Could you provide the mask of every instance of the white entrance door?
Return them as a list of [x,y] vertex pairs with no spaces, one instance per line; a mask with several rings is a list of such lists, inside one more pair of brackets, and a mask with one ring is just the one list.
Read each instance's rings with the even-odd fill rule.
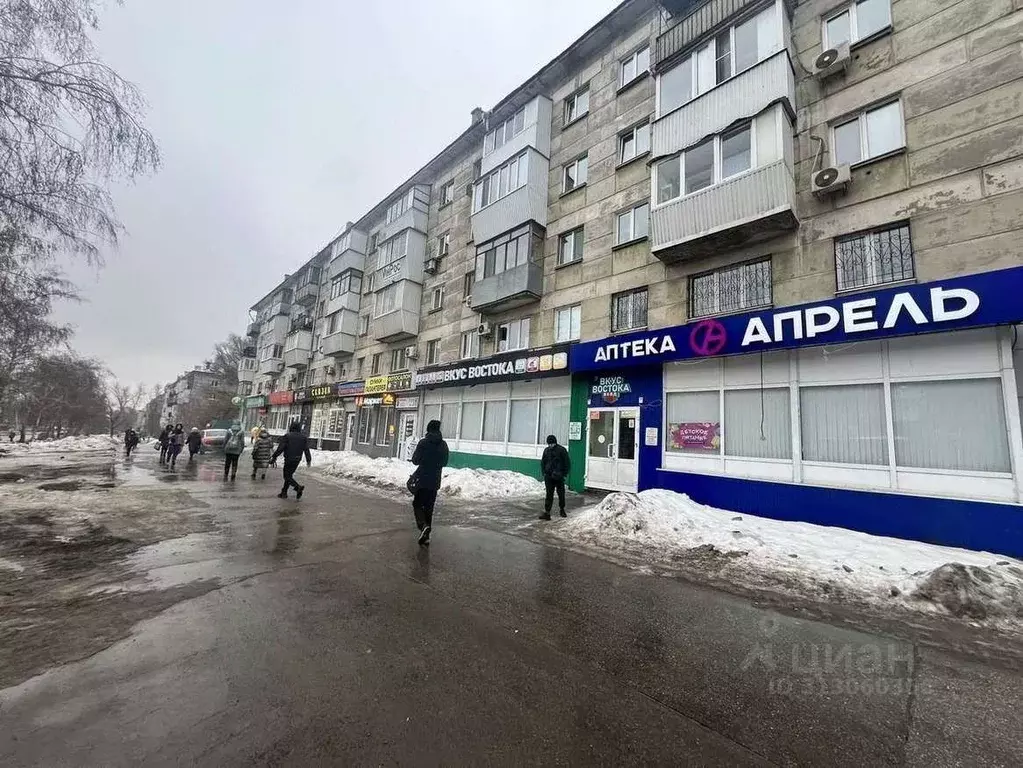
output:
[[589,409],[589,430],[586,469],[586,486],[596,488],[610,490],[636,492],[638,485],[638,451],[639,413],[637,408]]
[[354,447],[355,435],[355,413],[350,411],[347,415],[345,431],[344,448],[347,451],[352,451]]
[[398,457],[410,462],[417,440],[417,433],[416,429],[417,421],[417,412],[401,412],[400,419],[398,445]]

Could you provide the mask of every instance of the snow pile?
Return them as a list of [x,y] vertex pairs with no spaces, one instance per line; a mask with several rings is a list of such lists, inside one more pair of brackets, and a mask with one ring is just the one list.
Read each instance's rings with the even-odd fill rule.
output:
[[711,564],[717,573],[755,585],[768,584],[819,597],[844,597],[874,603],[897,600],[909,606],[941,606],[954,615],[975,618],[1005,618],[1023,620],[1023,562],[998,555],[872,535],[809,523],[780,521],[722,510],[693,502],[688,496],[660,489],[633,494],[619,493],[609,495],[599,504],[581,511],[556,529],[556,535],[668,564],[706,568]]
[[[543,496],[544,484],[534,479],[513,471],[445,468],[443,472],[440,492],[449,496],[475,500],[484,499],[517,498]],[[396,458],[371,458],[355,452],[313,451],[313,466],[325,475],[347,479],[382,487],[405,490],[408,478],[415,469],[415,464]]]
[[53,440],[41,440],[24,443],[0,443],[0,451],[15,454],[61,454],[117,450],[123,446],[123,439],[101,435],[96,436],[74,436]]

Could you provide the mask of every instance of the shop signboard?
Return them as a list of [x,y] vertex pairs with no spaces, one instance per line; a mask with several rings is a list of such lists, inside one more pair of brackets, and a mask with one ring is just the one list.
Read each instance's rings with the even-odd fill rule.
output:
[[540,378],[568,375],[568,345],[557,345],[548,348],[500,354],[479,362],[461,362],[418,371],[413,378],[415,389],[426,388],[461,386]]
[[382,393],[387,391],[388,376],[384,375],[379,375],[368,378],[365,382],[365,393],[368,394]]
[[321,401],[333,399],[336,397],[335,392],[335,387],[332,385],[320,385],[309,388],[309,397],[314,401]]
[[245,399],[245,409],[251,409],[263,408],[266,406],[267,400],[265,396],[261,395],[250,396]]
[[404,396],[396,398],[396,408],[399,410],[417,410],[419,406],[419,395],[413,396]]
[[613,405],[624,396],[632,393],[632,387],[625,376],[602,376],[595,378],[591,386],[591,396],[590,405],[595,407],[602,404]]
[[294,403],[304,403],[312,400],[311,393],[309,388],[303,388],[294,391]]
[[668,423],[668,432],[672,448],[689,452],[700,452],[717,453],[720,446],[720,424],[715,422],[684,422],[680,423]]
[[271,392],[268,396],[269,403],[276,406],[283,405],[290,405],[294,399],[294,392],[290,390],[283,391]]
[[361,396],[356,398],[356,407],[389,406],[393,406],[395,402],[395,397],[391,394],[385,393],[381,395],[369,395]]
[[401,371],[403,372],[392,373],[387,376],[387,392],[394,392],[407,391],[413,389],[413,375],[411,371]]
[[353,381],[349,382],[338,383],[334,385],[334,392],[337,397],[354,397],[365,393],[365,381]]
[[815,303],[695,321],[685,325],[621,335],[597,341],[576,344],[570,349],[572,372],[601,370],[687,359],[742,354],[807,346],[841,344],[859,341],[1018,323],[1023,321],[1023,266],[915,285],[892,288]]

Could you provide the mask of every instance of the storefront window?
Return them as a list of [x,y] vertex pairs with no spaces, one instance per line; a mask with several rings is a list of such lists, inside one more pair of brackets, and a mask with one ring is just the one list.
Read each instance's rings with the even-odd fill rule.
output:
[[459,438],[461,440],[480,441],[482,432],[483,402],[466,402],[462,404],[461,423]]
[[724,454],[730,456],[769,459],[791,459],[792,454],[791,445],[790,394],[787,389],[765,389],[726,391],[724,395]]
[[508,442],[513,443],[520,443],[533,445],[537,443],[537,402],[534,398],[530,400],[511,400],[509,433]]
[[357,442],[361,444],[371,444],[373,437],[373,431],[375,415],[373,408],[362,408],[359,410]]
[[800,412],[803,460],[864,465],[888,465],[888,456],[884,393],[883,384],[860,384],[852,385],[817,387],[800,388]]
[[667,420],[666,449],[671,452],[714,455],[720,452],[720,393],[716,391],[702,392],[670,393],[666,399]]
[[395,409],[388,407],[383,408],[376,408],[375,420],[376,426],[375,431],[376,445],[382,447],[389,445],[393,432],[395,424]]
[[456,403],[446,403],[441,406],[439,418],[441,422],[442,433],[453,439],[457,437],[458,433],[459,419],[459,405]]
[[504,442],[506,434],[507,401],[501,400],[499,401],[488,401],[485,405],[483,429],[483,442]]
[[537,434],[537,444],[542,445],[546,443],[546,437],[551,434],[555,435],[561,445],[568,445],[568,439],[570,402],[569,398],[545,398],[540,400],[539,415],[539,428]]
[[344,410],[339,408],[335,408],[330,410],[327,421],[326,432],[325,436],[329,439],[341,439],[345,424]]

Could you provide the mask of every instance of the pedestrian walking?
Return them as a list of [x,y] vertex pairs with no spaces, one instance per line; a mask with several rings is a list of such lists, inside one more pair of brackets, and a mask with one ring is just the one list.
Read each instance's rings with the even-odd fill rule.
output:
[[189,461],[190,463],[194,461],[194,456],[201,451],[202,437],[198,427],[193,427],[190,432],[186,440],[189,453]]
[[544,506],[544,512],[538,519],[551,521],[551,512],[555,491],[558,497],[560,517],[566,517],[565,506],[565,479],[571,470],[571,462],[567,449],[558,443],[555,435],[549,435],[546,440],[547,444],[541,458],[541,467],[544,479],[546,492]]
[[263,428],[259,425],[254,425],[250,431],[251,444],[254,446],[256,443]]
[[9,433],[9,441],[10,443],[14,443],[16,432],[12,429]]
[[413,496],[413,509],[417,526],[420,532],[418,543],[424,546],[430,543],[433,515],[437,494],[441,486],[442,470],[447,465],[449,457],[449,449],[441,434],[441,422],[435,419],[428,422],[426,436],[419,441],[412,456],[412,461],[417,467],[410,481],[414,487]]
[[158,438],[158,444],[160,448],[160,457],[159,462],[161,465],[166,463],[170,440],[173,429],[173,425],[167,425],[161,432]]
[[125,434],[124,443],[126,457],[130,457],[132,453],[139,443],[139,437],[137,433],[134,429],[128,429]]
[[237,474],[239,459],[244,450],[245,445],[244,434],[239,423],[233,423],[225,440],[224,449],[225,453],[224,476],[224,480],[234,480]]
[[284,465],[283,469],[284,483],[278,498],[287,498],[289,488],[293,487],[296,492],[296,499],[301,499],[305,488],[293,478],[304,454],[307,466],[311,466],[311,455],[308,445],[308,440],[301,430],[301,425],[297,422],[293,422],[290,426],[288,432],[280,439],[279,443],[270,460],[271,466],[280,455],[284,454]]
[[272,441],[267,431],[264,429],[259,431],[257,438],[253,445],[252,452],[252,460],[253,462],[251,478],[255,481],[257,472],[261,471],[261,479],[266,480],[266,470],[269,464],[274,450]]
[[167,458],[172,469],[176,468],[176,460],[178,456],[182,451],[185,442],[184,429],[182,423],[177,423],[169,435],[167,451]]

